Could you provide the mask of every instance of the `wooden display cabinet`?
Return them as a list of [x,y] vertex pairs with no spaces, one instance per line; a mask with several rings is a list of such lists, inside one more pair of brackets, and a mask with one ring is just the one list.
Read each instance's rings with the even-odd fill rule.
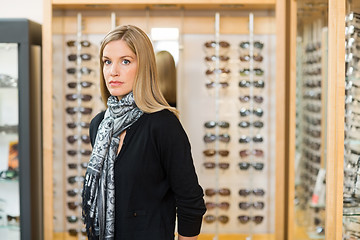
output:
[[[291,40],[290,46],[291,56],[289,60],[290,64],[290,75],[291,83],[289,90],[291,97],[291,105],[289,109],[290,114],[289,121],[292,126],[296,126],[296,91],[299,91],[295,83],[301,81],[297,72],[301,67],[299,63],[301,52],[305,52],[304,47],[297,50],[297,36],[303,37],[307,34],[319,34],[323,49],[322,57],[324,61],[322,67],[323,73],[321,87],[321,103],[322,108],[321,113],[321,148],[319,152],[321,156],[321,168],[326,169],[326,195],[324,208],[325,210],[325,233],[322,238],[328,240],[338,240],[343,239],[343,205],[344,163],[344,136],[345,103],[345,50],[344,46],[345,40],[345,15],[352,11],[359,11],[360,1],[334,0],[315,1],[309,0],[299,0],[297,1],[290,1],[289,8],[291,15],[290,19],[292,28],[289,32]],[[293,202],[297,193],[295,189],[295,177],[296,135],[295,131],[290,129],[289,134],[289,170],[288,201],[289,203]],[[294,204],[289,204],[287,221],[288,227],[287,239],[313,239],[299,225]],[[316,22],[320,19],[321,23],[321,27],[316,27]],[[322,30],[316,32],[315,27]]]
[[[247,13],[251,11],[260,12],[254,19],[254,34],[272,34],[276,36],[276,56],[273,56],[277,63],[273,67],[276,73],[274,80],[276,91],[274,98],[276,114],[274,114],[276,125],[274,147],[275,158],[274,167],[274,210],[274,232],[253,235],[253,239],[274,239],[278,240],[287,239],[289,226],[288,200],[287,185],[292,182],[288,180],[288,167],[292,165],[287,160],[288,154],[287,143],[291,142],[289,133],[292,129],[289,124],[291,96],[287,91],[291,88],[289,61],[291,55],[290,50],[291,37],[287,33],[292,29],[288,18],[292,16],[288,10],[290,5],[284,0],[264,0],[248,1],[244,0],[230,1],[205,1],[201,0],[191,1],[122,1],[109,0],[105,1],[89,0],[44,0],[43,48],[43,112],[44,146],[43,150],[44,160],[43,176],[44,182],[44,239],[71,239],[66,233],[54,233],[54,217],[58,217],[54,210],[54,194],[54,175],[54,152],[59,151],[54,146],[54,127],[60,120],[53,116],[55,107],[60,107],[55,103],[54,97],[60,89],[56,88],[61,80],[58,71],[65,71],[65,67],[54,62],[64,57],[66,53],[60,49],[55,40],[67,35],[76,36],[80,24],[82,34],[98,35],[102,36],[111,29],[112,25],[127,23],[134,24],[148,31],[150,26],[171,27],[175,26],[181,29],[181,34],[214,34],[214,16],[216,12],[225,13],[220,22],[220,34],[248,34],[249,19]],[[219,239],[246,239],[249,234],[223,234],[219,232]],[[201,234],[199,239],[213,239],[214,234]],[[82,19],[79,24],[77,13],[82,12]],[[182,111],[185,106],[180,103],[178,107]],[[168,12],[173,12],[176,16],[169,16]],[[235,12],[244,12],[236,16]]]

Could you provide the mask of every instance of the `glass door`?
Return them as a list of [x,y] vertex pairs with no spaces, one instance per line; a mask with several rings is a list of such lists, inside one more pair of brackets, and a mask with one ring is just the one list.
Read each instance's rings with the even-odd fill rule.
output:
[[325,214],[326,196],[325,192],[326,186],[326,154],[327,150],[326,137],[326,129],[327,119],[326,115],[328,70],[327,72],[328,56],[328,29],[327,25],[328,7],[327,1],[297,1],[297,8],[296,65],[296,104],[295,161],[294,168],[295,175],[294,230],[294,234],[293,239],[325,239]]

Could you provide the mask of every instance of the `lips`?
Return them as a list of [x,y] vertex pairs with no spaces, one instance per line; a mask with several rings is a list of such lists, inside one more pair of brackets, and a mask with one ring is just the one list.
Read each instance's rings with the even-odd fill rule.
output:
[[109,81],[109,85],[114,87],[119,86],[120,86],[124,83],[123,82],[119,81]]

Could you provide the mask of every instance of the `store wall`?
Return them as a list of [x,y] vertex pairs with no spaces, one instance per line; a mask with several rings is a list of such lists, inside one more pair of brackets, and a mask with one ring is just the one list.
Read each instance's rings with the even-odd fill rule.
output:
[[38,23],[42,24],[43,22],[43,1],[45,0],[30,0],[32,1],[24,0],[13,0],[10,2],[6,0],[0,0],[0,18],[26,18]]

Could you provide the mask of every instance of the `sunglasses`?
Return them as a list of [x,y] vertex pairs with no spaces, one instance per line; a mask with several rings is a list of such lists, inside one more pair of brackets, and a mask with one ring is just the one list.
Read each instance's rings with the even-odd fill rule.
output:
[[345,35],[348,36],[353,36],[355,34],[359,34],[360,30],[360,28],[357,27],[353,25],[348,25],[350,26],[346,26],[345,29]]
[[205,143],[209,143],[213,142],[218,139],[220,141],[226,143],[230,142],[230,135],[226,134],[221,134],[217,136],[213,134],[207,133],[204,137],[204,141]]
[[253,190],[245,189],[240,189],[239,191],[239,195],[243,197],[246,197],[250,195],[251,194],[253,194],[255,196],[264,196],[265,193],[263,189],[251,189]]
[[80,99],[84,101],[90,101],[92,98],[92,96],[88,94],[67,94],[66,97],[66,99],[70,101],[74,101],[78,99]]
[[311,103],[307,104],[306,103],[305,109],[311,112],[317,113],[321,112],[321,106],[313,104],[309,104]]
[[8,170],[1,171],[0,174],[0,178],[3,179],[7,179],[9,180],[14,179],[18,177],[18,171],[12,169],[8,169]]
[[311,136],[315,138],[319,138],[321,135],[321,131],[319,130],[312,129],[308,127],[306,127],[305,130],[306,133]]
[[240,202],[239,204],[239,208],[243,210],[246,210],[250,208],[251,207],[253,207],[255,209],[263,209],[265,205],[264,202],[258,201],[256,202]]
[[222,48],[228,48],[230,47],[230,43],[229,43],[225,41],[218,41],[220,42],[213,41],[209,41],[207,42],[203,45],[207,48],[214,48],[218,45]]
[[354,61],[355,63],[359,62],[360,58],[360,57],[359,57],[355,55],[351,52],[346,54],[345,55],[345,61],[348,62]]
[[[208,68],[213,69],[218,67],[220,68],[224,68],[226,67],[228,63],[230,58],[227,56],[223,55],[219,56],[214,55],[210,56],[206,56],[205,59],[205,63],[207,64]],[[216,66],[217,62],[220,65]]]
[[221,209],[225,210],[229,209],[230,205],[230,203],[228,202],[222,202],[218,203],[210,202],[206,202],[206,208],[209,210],[213,209],[217,207]]
[[245,224],[249,222],[249,221],[253,221],[256,224],[260,224],[263,220],[264,217],[259,215],[255,216],[240,215],[239,217],[238,215],[238,219],[240,223]]
[[251,165],[255,170],[259,170],[259,171],[263,169],[264,167],[264,163],[257,162],[253,163],[252,161],[252,163],[246,162],[241,162],[237,165],[239,165],[240,170],[248,170]]
[[213,215],[207,215],[204,217],[204,221],[207,223],[212,223],[216,221],[217,220],[222,223],[224,224],[228,222],[229,221],[229,217],[224,215],[221,215],[217,217]]
[[82,176],[71,176],[67,178],[68,183],[73,184],[77,182],[83,182],[85,178]]
[[93,70],[87,67],[82,67],[79,69],[77,69],[73,67],[71,68],[67,68],[66,70],[68,74],[74,74],[79,71],[82,74],[89,75]]
[[89,54],[83,53],[85,54],[76,55],[78,54],[72,54],[68,55],[68,60],[71,61],[75,61],[79,56],[81,60],[87,61],[91,60],[92,56]]
[[[248,41],[242,41],[241,43],[240,41],[239,47],[243,49],[249,49],[250,45],[250,42]],[[255,48],[261,50],[263,48],[264,44],[262,42],[258,41],[254,41],[253,45],[254,47]]]
[[82,192],[82,190],[76,189],[70,189],[72,190],[67,190],[67,195],[71,197],[73,197],[77,195],[77,194],[81,194]]
[[[68,163],[69,170],[70,169],[76,169],[78,166],[78,164],[74,163]],[[79,165],[84,169],[86,169],[88,165],[88,163],[86,162],[84,162]]]
[[263,115],[263,110],[261,108],[257,108],[251,111],[250,109],[242,108],[240,110],[240,116],[245,117],[245,116],[249,116],[251,112],[257,116],[260,117]]
[[204,150],[203,153],[205,156],[210,157],[216,155],[214,154],[219,154],[221,156],[225,157],[229,155],[229,151],[227,150],[217,150],[219,151],[212,149],[206,149],[208,150]]
[[91,123],[85,122],[80,122],[76,123],[74,122],[70,122],[72,123],[67,123],[67,127],[71,129],[73,129],[77,127],[77,126],[81,126],[83,128],[89,128],[90,124]]
[[242,121],[237,125],[242,128],[247,128],[251,126],[251,125],[256,128],[262,128],[264,125],[264,123],[260,121],[255,121],[252,123],[251,123],[248,121]]
[[252,138],[251,138],[248,136],[241,136],[239,139],[239,143],[248,143],[252,140],[254,141],[252,142],[258,143],[263,142],[263,137],[261,135],[257,135],[255,136]]
[[19,223],[20,221],[20,216],[15,216],[7,215],[7,221],[10,222],[14,222]]
[[220,82],[224,82],[228,80],[229,79],[231,75],[229,74],[231,73],[230,69],[224,68],[218,68],[216,69],[211,70],[207,69],[205,73],[206,75],[210,80],[215,82],[218,76],[220,80]]
[[239,71],[239,72],[241,76],[249,76],[250,74],[250,73],[254,72],[256,76],[263,76],[264,74],[264,70],[263,70],[259,68],[255,68],[252,70],[248,69],[250,68],[246,68]]
[[209,89],[213,88],[217,86],[219,86],[223,88],[225,88],[229,86],[229,83],[227,82],[218,82],[220,83],[213,82],[208,82],[210,83],[206,83],[205,86]]
[[231,193],[230,189],[226,188],[221,188],[217,190],[215,189],[210,188],[205,190],[205,195],[211,197],[215,195],[216,194],[218,194],[222,196],[229,196]]
[[66,42],[67,46],[72,47],[77,46],[77,45],[79,42],[81,46],[83,47],[87,47],[91,46],[91,43],[89,41],[85,40],[78,42],[78,41],[71,40]]
[[306,49],[305,48],[306,53],[314,52],[315,51],[320,49],[321,47],[321,42],[316,42],[318,43],[311,43],[307,44]]
[[74,156],[79,153],[84,156],[90,156],[92,152],[91,150],[81,149],[80,151],[74,150],[68,150],[67,153],[68,155],[73,156]]
[[75,229],[69,229],[68,232],[70,236],[77,236],[79,232],[80,233],[84,236],[87,236],[86,228],[82,228],[81,230]]
[[206,162],[203,164],[206,169],[213,169],[217,166],[221,169],[228,169],[230,164],[228,163],[222,162],[222,163]]
[[321,87],[321,80],[313,79],[307,79],[305,82],[305,86],[310,88]]
[[67,141],[71,144],[72,144],[79,140],[80,139],[81,139],[83,143],[89,144],[90,142],[90,137],[87,135],[81,135],[80,137],[76,135],[72,135],[67,137]]
[[76,216],[67,216],[67,221],[70,223],[76,223],[77,222],[79,218]]
[[321,100],[321,93],[316,93],[313,91],[307,91],[303,96],[304,99],[319,100]]
[[253,56],[247,55],[243,55],[239,57],[240,61],[244,62],[248,62],[252,59],[251,58],[255,61],[258,62],[262,62],[263,60],[263,56],[258,54]]
[[255,149],[253,150],[241,150],[239,153],[240,157],[243,158],[247,157],[251,155],[253,155],[257,157],[263,157],[264,155],[264,154],[263,150]]
[[251,86],[252,83],[255,88],[264,88],[265,84],[265,82],[261,80],[254,81],[252,82],[245,80],[241,80],[239,83],[239,87],[243,88],[247,88]]
[[[18,126],[16,125],[3,125],[1,126],[0,127],[0,132],[13,133],[18,133]],[[1,82],[0,84],[1,86]]]
[[308,115],[305,115],[304,118],[307,123],[314,125],[321,125],[321,119],[315,118]]
[[72,115],[78,112],[82,113],[83,114],[91,114],[92,112],[92,108],[84,107],[67,107],[66,110],[67,113]]
[[221,128],[229,128],[230,125],[229,122],[223,121],[215,122],[217,121],[207,121],[206,123],[205,121],[204,127],[207,128],[214,128],[215,126],[219,126]]
[[[243,95],[245,96],[240,96],[239,98],[240,102],[241,102],[245,103],[250,101],[251,97],[248,95]],[[263,102],[263,98],[262,96],[258,96],[256,95],[251,98],[257,103],[261,103]]]
[[[86,88],[88,88],[94,84],[92,83],[87,81],[83,81],[79,83],[81,87]],[[69,88],[74,88],[79,84],[76,82],[70,82],[67,84]]]
[[75,202],[71,201],[73,202],[68,202],[67,205],[69,209],[74,210],[79,206],[81,206],[81,203],[79,202]]

